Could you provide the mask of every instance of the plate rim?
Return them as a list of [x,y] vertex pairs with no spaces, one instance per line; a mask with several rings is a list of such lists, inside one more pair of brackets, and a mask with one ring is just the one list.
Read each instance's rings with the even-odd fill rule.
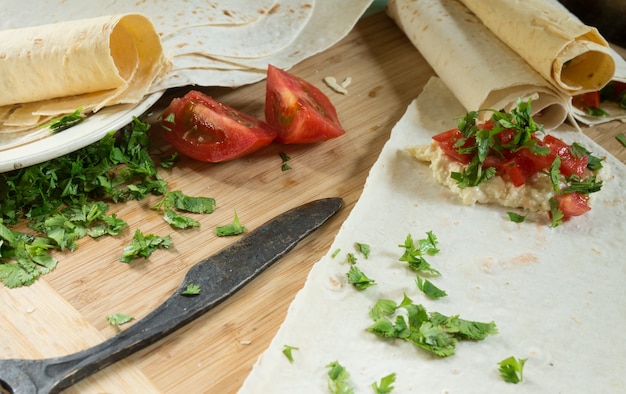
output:
[[80,124],[50,136],[17,146],[0,152],[0,173],[6,172],[31,166],[68,154],[98,141],[111,131],[118,130],[131,122],[133,118],[144,113],[158,101],[166,91],[162,90],[146,95],[138,104],[124,104],[107,107],[87,118]]

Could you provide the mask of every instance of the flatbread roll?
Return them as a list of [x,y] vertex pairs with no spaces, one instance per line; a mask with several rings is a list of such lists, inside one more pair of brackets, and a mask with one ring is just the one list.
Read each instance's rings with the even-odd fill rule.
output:
[[[0,31],[0,106],[11,107],[3,122],[5,126],[17,127],[35,125],[41,116],[51,116],[73,112],[80,107],[85,111],[96,111],[105,106],[121,103],[136,103],[142,99],[153,81],[163,68],[165,61],[160,39],[149,19],[141,14],[120,14],[25,28]],[[32,115],[24,114],[19,107],[27,105]]]
[[615,64],[607,42],[594,27],[587,26],[574,17],[567,11],[544,0],[459,0],[468,8],[499,38],[513,49],[544,77],[560,89],[570,94],[577,94],[599,90],[610,81],[615,71]]
[[[408,37],[439,76],[468,111],[482,109],[509,110],[514,107],[518,98],[532,98],[533,117],[548,130],[558,127],[565,121],[570,111],[569,97],[556,89],[544,78],[481,23],[479,19],[460,3],[454,0],[389,0],[387,12]],[[487,110],[479,113],[481,119],[487,119],[492,115]]]

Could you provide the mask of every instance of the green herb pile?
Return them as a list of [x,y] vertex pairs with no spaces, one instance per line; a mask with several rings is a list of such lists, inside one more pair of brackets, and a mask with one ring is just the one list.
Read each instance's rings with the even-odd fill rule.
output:
[[[111,132],[101,140],[76,151],[40,164],[0,174],[0,280],[9,288],[32,284],[40,275],[55,269],[57,260],[49,253],[54,250],[76,250],[78,240],[86,236],[95,238],[106,235],[118,235],[127,227],[127,223],[113,214],[108,214],[109,204],[142,199],[148,195],[164,195],[164,199],[155,210],[165,209],[165,218],[174,228],[183,228],[200,225],[192,220],[182,220],[183,216],[175,213],[174,209],[190,212],[212,212],[216,201],[209,198],[183,196],[180,192],[167,192],[167,182],[161,178],[149,153],[150,137],[148,133],[149,125],[135,118],[131,124],[116,132]],[[136,256],[148,257],[155,242],[143,242],[148,249],[142,251],[140,243],[135,241],[127,249],[133,249],[132,253],[125,251],[122,261],[128,261]],[[160,247],[170,246],[167,237],[155,240]],[[17,231],[12,227],[25,222],[28,228],[23,231]],[[155,236],[147,235],[138,238],[145,240]]]

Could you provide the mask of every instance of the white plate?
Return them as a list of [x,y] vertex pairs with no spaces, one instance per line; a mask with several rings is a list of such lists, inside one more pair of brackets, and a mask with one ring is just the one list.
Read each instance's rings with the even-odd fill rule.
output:
[[108,132],[119,129],[131,122],[135,116],[139,116],[149,109],[165,92],[161,91],[148,95],[140,103],[133,105],[129,104],[107,107],[87,118],[82,122],[68,129],[41,139],[8,149],[0,152],[0,173],[40,163],[74,151],[93,143],[104,137]]

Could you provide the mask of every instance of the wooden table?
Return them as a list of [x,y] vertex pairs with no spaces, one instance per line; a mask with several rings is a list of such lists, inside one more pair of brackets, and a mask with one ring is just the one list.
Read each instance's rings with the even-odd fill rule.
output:
[[[338,196],[344,199],[345,207],[328,223],[242,290],[215,309],[172,335],[81,382],[66,392],[97,392],[232,393],[239,388],[257,358],[268,345],[279,327],[296,292],[303,286],[310,268],[328,249],[336,234],[360,195],[370,168],[376,160],[394,125],[434,72],[399,29],[383,14],[377,14],[360,21],[352,32],[334,47],[295,66],[291,71],[321,88],[335,104],[347,134],[337,139],[310,146],[271,146],[249,157],[222,164],[206,164],[183,158],[173,170],[161,171],[172,189],[188,194],[215,197],[219,208],[215,213],[198,217],[202,224],[201,229],[174,231],[149,207],[159,200],[154,198],[111,207],[131,228],[120,237],[98,240],[83,240],[76,252],[60,254],[58,268],[29,287],[10,290],[0,287],[0,353],[3,358],[16,357],[34,358],[60,355],[80,350],[115,335],[118,330],[105,320],[105,316],[119,311],[140,319],[172,293],[190,266],[228,244],[232,239],[216,237],[213,233],[215,226],[231,222],[235,209],[243,224],[252,229],[284,210],[316,198]],[[156,252],[149,260],[123,264],[117,259],[136,228],[160,235],[170,234],[174,241],[174,249]],[[261,83],[236,89],[201,89],[234,107],[262,117],[265,83]],[[584,131],[626,164],[626,149],[615,140],[616,134],[626,131],[626,123],[612,122]],[[332,75],[340,81],[349,76],[353,81],[346,96],[332,92],[321,80]],[[291,156],[291,171],[281,171],[281,151]],[[182,95],[187,89],[177,89],[167,94],[157,108],[174,96]],[[157,135],[155,139],[155,153],[169,149]]]

